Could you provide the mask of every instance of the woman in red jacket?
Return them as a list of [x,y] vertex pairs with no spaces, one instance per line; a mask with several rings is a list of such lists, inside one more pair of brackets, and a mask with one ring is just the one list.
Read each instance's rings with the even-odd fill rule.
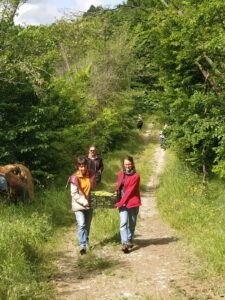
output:
[[140,175],[136,172],[134,162],[132,156],[125,156],[123,160],[123,169],[119,172],[118,176],[117,189],[117,193],[119,196],[119,200],[116,204],[116,206],[119,210],[120,214],[120,233],[122,246],[122,250],[125,254],[129,252],[129,248],[133,248],[132,239],[134,235],[137,218],[139,210],[139,206],[141,205],[140,192]]

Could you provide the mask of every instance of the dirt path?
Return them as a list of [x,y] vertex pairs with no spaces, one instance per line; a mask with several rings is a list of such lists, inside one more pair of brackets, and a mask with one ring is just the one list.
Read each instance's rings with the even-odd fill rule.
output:
[[108,268],[92,272],[82,271],[74,266],[79,256],[75,249],[75,232],[73,227],[68,235],[68,242],[59,262],[59,272],[55,279],[56,288],[58,293],[57,299],[93,300],[98,299],[110,300],[119,299],[137,299],[156,300],[169,299],[173,300],[190,299],[217,299],[212,296],[212,292],[193,279],[191,275],[195,273],[198,265],[193,256],[187,248],[172,229],[161,220],[156,207],[156,189],[159,184],[160,175],[163,170],[165,152],[157,146],[154,157],[154,171],[151,177],[146,191],[142,196],[142,206],[140,210],[140,217],[137,226],[135,238],[135,246],[129,254],[123,254],[120,249],[120,245],[112,245],[108,244],[97,249],[93,250],[94,255],[106,262],[111,260],[112,264]]

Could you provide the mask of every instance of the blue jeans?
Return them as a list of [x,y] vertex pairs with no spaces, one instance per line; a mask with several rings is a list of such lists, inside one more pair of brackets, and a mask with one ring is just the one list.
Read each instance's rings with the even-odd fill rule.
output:
[[129,208],[129,209],[124,206],[119,210],[120,216],[120,230],[121,242],[122,244],[126,244],[133,238],[136,225],[137,218],[139,210],[139,207]]
[[90,227],[92,219],[93,211],[93,209],[88,209],[90,210],[84,210],[75,212],[75,215],[78,227],[78,237],[80,248],[84,248],[88,244],[89,238]]

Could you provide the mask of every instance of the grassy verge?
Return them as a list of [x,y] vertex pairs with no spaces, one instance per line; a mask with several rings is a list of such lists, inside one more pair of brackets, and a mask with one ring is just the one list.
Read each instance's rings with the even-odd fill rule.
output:
[[52,255],[54,246],[56,242],[57,232],[64,226],[71,224],[73,219],[69,211],[69,203],[67,203],[68,196],[65,190],[59,191],[54,189],[36,197],[35,201],[30,206],[18,205],[5,205],[1,204],[0,211],[0,225],[1,229],[0,238],[0,299],[50,299],[53,294],[53,287],[51,284],[50,278],[53,271],[53,263],[54,258]]
[[193,247],[198,255],[202,259],[203,265],[203,275],[225,274],[225,237],[224,233],[225,223],[225,216],[224,212],[225,208],[224,182],[215,179],[210,181],[207,188],[203,188],[201,184],[201,178],[180,162],[176,158],[171,152],[167,156],[167,166],[162,179],[158,194],[158,207],[165,219],[169,221],[172,226],[180,231]]
[[0,299],[48,299],[49,294],[51,294],[51,288],[48,282],[49,271],[45,259],[45,244],[52,234],[52,227],[47,215],[32,211],[28,214],[22,207],[7,207],[9,208],[1,207],[1,217],[0,252]]

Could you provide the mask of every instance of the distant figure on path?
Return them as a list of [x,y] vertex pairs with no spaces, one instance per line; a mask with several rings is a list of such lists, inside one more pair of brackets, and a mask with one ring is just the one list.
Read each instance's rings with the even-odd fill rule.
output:
[[87,249],[89,245],[89,235],[92,218],[93,213],[93,209],[91,205],[91,191],[94,187],[95,181],[95,174],[91,171],[88,170],[88,162],[86,156],[82,156],[77,158],[76,165],[76,170],[74,174],[70,176],[68,181],[70,184],[71,193],[72,201],[72,209],[75,213],[76,220],[78,225],[78,237],[80,248],[80,253],[81,255],[85,254]]
[[122,169],[118,175],[118,180],[116,190],[117,188],[118,201],[115,206],[119,209],[120,217],[120,234],[121,238],[122,250],[125,253],[129,253],[129,249],[133,247],[132,238],[133,240],[136,224],[137,218],[139,210],[139,206],[141,205],[140,191],[140,177],[135,168],[134,161],[132,157],[127,155],[123,158]]
[[163,133],[163,131],[161,131],[159,137],[160,146],[162,146],[163,145],[165,141],[165,137]]
[[137,129],[141,130],[143,125],[143,120],[141,115],[139,113],[137,123]]
[[101,181],[101,176],[104,169],[103,159],[102,159],[100,155],[98,155],[96,149],[95,145],[91,145],[89,148],[89,152],[87,157],[88,159],[88,169],[94,171],[96,175],[96,184],[100,183]]

